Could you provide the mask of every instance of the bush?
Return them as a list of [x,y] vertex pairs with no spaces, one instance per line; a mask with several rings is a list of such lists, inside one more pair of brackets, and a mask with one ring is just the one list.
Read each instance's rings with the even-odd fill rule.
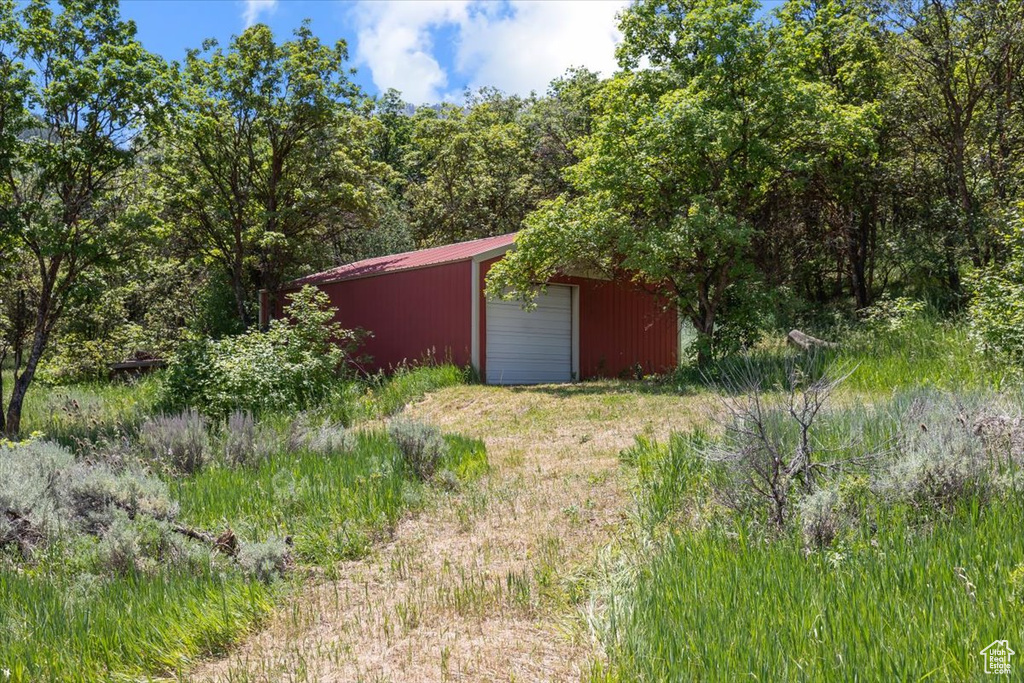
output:
[[186,474],[193,474],[201,470],[209,460],[210,448],[206,419],[195,409],[188,409],[177,415],[152,417],[141,425],[139,435],[140,445],[149,457],[179,472]]
[[237,409],[256,413],[279,408],[302,408],[318,404],[333,392],[344,373],[344,362],[357,343],[359,335],[332,322],[334,314],[326,294],[315,288],[307,287],[292,295],[283,319],[272,321],[267,332],[253,331],[219,340],[193,339],[183,344],[171,359],[165,374],[163,404],[169,408],[195,407],[209,415],[226,416]]
[[[54,538],[65,524],[67,516],[61,505],[61,497],[56,493],[65,479],[59,475],[73,465],[74,459],[70,452],[56,444],[33,441],[7,446],[0,445],[0,510],[13,513],[21,520],[24,531],[21,535],[15,535],[14,520],[8,520],[6,515],[0,513],[0,519],[4,519],[4,527],[0,528],[0,542],[18,542],[25,551],[30,540],[40,541]],[[24,538],[24,532],[31,533],[31,539]]]
[[991,492],[992,478],[982,438],[973,431],[973,421],[963,408],[948,397],[925,395],[916,400],[904,419],[904,424],[895,459],[890,465],[887,476],[883,481],[883,489],[898,500],[908,503],[917,509],[952,511],[958,503],[976,497],[985,498]]
[[883,295],[878,301],[861,311],[862,318],[868,329],[875,333],[885,333],[894,334],[907,332],[914,323],[923,316],[926,307],[924,302],[904,297],[891,298],[887,295]]
[[834,489],[822,489],[807,496],[801,501],[799,508],[802,530],[805,542],[812,546],[823,547],[831,545],[840,532],[843,522],[839,508],[840,500],[838,492]]
[[123,511],[131,516],[146,515],[161,519],[171,519],[177,514],[177,505],[171,500],[167,484],[159,479],[131,470],[116,472],[104,464],[75,463],[61,472],[63,485],[59,490],[59,504],[81,528],[92,533],[104,529],[112,523],[115,510]]
[[46,442],[29,442],[0,448],[0,508],[15,513],[19,528],[13,529],[9,519],[4,533],[0,533],[0,543],[18,543],[24,552],[33,546],[55,542],[67,534],[82,533],[102,535],[114,526],[118,516],[147,517],[163,520],[173,519],[177,513],[177,505],[171,500],[166,483],[154,477],[130,470],[116,472],[103,463],[92,464],[76,461],[69,451],[57,445]]
[[968,282],[972,295],[968,318],[971,337],[979,350],[999,360],[1006,361],[1010,368],[1019,368],[1024,358],[1024,230],[1019,226],[1014,226],[1005,233],[1003,240],[1010,253],[1008,261],[974,273]]
[[256,466],[284,448],[280,434],[270,425],[258,422],[251,413],[244,411],[235,411],[228,418],[221,428],[221,442],[224,461],[231,466]]
[[223,429],[223,450],[226,461],[231,464],[249,464],[253,462],[257,441],[257,425],[250,412],[235,410],[228,418]]
[[418,422],[400,419],[392,421],[389,425],[389,434],[399,449],[405,463],[418,478],[425,481],[432,477],[438,465],[446,455],[448,447],[441,432],[434,426]]
[[332,422],[313,423],[308,414],[300,414],[289,424],[286,442],[286,449],[290,452],[306,451],[322,455],[329,455],[351,451],[355,446],[355,440],[352,434],[341,424]]
[[290,563],[290,550],[288,545],[283,539],[274,538],[264,542],[245,544],[241,549],[238,556],[238,563],[248,575],[258,580],[268,584],[285,575]]

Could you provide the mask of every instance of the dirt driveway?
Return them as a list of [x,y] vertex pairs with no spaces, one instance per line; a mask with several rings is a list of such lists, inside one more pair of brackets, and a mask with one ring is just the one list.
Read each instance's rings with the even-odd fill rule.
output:
[[660,438],[699,419],[699,400],[654,392],[629,383],[603,382],[564,387],[499,388],[473,385],[443,390],[406,409],[405,415],[486,441],[492,472],[480,482],[457,493],[441,495],[421,512],[400,522],[393,539],[363,560],[343,564],[283,604],[266,628],[223,659],[205,664],[191,673],[190,680],[259,681],[578,681],[597,651],[581,615],[596,554],[616,534],[629,501],[617,455],[641,433]]

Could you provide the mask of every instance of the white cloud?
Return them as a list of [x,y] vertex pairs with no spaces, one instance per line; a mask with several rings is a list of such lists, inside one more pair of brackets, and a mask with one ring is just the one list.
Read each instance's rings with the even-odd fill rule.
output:
[[246,28],[250,27],[260,19],[261,15],[268,14],[272,14],[278,4],[278,0],[244,0],[243,20]]
[[[614,48],[619,38],[615,17],[628,0],[509,0],[499,3],[482,0],[440,0],[432,2],[363,1],[355,14],[358,29],[356,59],[370,70],[375,84],[382,90],[391,87],[401,90],[407,102],[419,103],[450,99],[465,85],[474,88],[489,84],[510,93],[528,94],[532,89],[542,93],[550,81],[572,66],[582,66],[607,74],[615,70]],[[440,29],[453,38],[451,45],[440,45],[436,39]]]
[[368,67],[379,89],[395,88],[402,91],[405,100],[418,104],[437,100],[440,94],[448,85],[447,74],[434,55],[435,46],[431,32],[447,24],[459,25],[466,20],[467,0],[438,0],[414,2],[377,2],[371,1],[360,3],[355,16],[358,28],[356,58]]

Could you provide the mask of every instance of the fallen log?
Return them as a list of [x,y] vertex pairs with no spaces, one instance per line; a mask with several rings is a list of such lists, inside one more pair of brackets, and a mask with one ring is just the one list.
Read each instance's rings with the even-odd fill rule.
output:
[[807,334],[797,329],[792,329],[787,336],[787,341],[791,344],[805,351],[811,351],[817,348],[837,348],[838,344],[817,338]]

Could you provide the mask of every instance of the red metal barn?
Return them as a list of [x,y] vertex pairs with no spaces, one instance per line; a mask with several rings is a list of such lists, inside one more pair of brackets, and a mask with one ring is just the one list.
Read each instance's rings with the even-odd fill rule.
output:
[[679,360],[679,327],[676,312],[667,302],[632,282],[569,276],[554,277],[532,311],[524,311],[518,302],[489,300],[484,293],[487,270],[513,246],[515,234],[511,234],[360,261],[293,281],[277,298],[277,315],[287,294],[305,285],[315,285],[327,293],[338,312],[335,319],[346,328],[361,328],[372,332],[362,351],[372,357],[372,369],[390,369],[406,361],[415,362],[429,355],[461,365],[472,365],[489,384],[533,384],[632,374],[638,369],[645,373],[670,371]]

